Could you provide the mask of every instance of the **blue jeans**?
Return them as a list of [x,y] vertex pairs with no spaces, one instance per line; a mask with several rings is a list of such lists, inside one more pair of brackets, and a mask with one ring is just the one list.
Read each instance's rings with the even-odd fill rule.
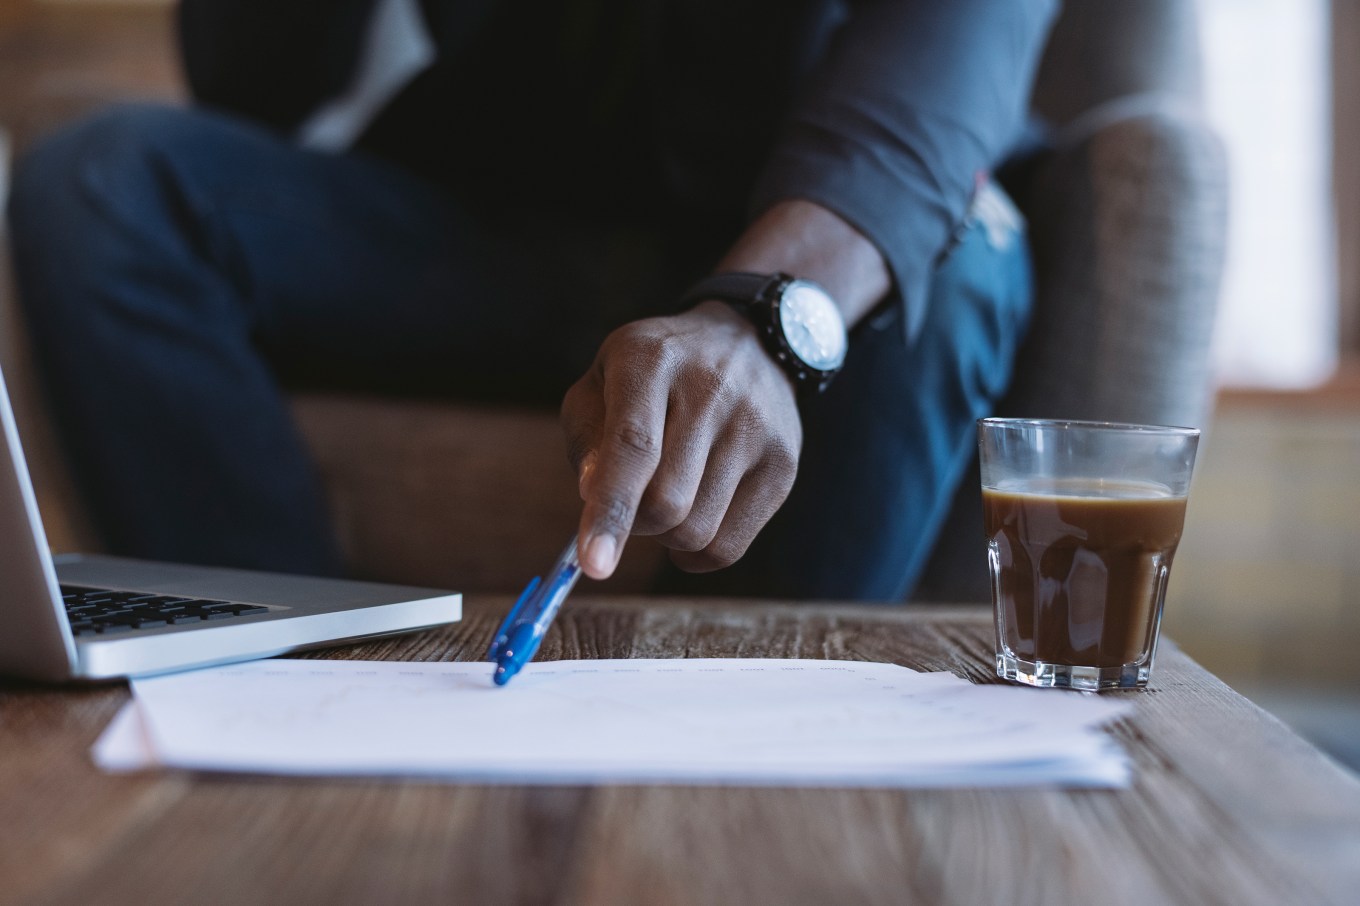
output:
[[[587,366],[607,330],[628,319],[664,312],[697,269],[635,229],[577,222],[543,212],[471,211],[450,196],[379,160],[303,151],[252,125],[200,110],[125,106],[78,124],[37,147],[17,168],[9,212],[16,275],[37,360],[78,485],[110,552],[148,558],[324,574],[345,572],[317,476],[288,411],[285,390],[300,385],[554,404]],[[895,600],[910,590],[973,446],[973,424],[1003,392],[1030,301],[1027,253],[1021,241],[999,250],[973,228],[938,272],[924,334],[908,348],[897,320],[856,330],[845,371],[827,394],[805,405],[805,449],[793,495],[740,564],[721,573],[675,580],[696,592]]]

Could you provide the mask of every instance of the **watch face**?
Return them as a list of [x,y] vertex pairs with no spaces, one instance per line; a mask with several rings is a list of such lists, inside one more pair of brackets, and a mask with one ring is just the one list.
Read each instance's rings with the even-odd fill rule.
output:
[[779,306],[780,325],[790,349],[809,366],[820,371],[833,371],[841,366],[845,358],[848,342],[843,319],[828,294],[817,285],[804,281],[793,281],[786,287]]

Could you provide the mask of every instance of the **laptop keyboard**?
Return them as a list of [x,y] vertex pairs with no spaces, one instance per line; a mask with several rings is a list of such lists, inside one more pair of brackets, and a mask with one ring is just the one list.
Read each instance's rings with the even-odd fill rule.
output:
[[217,600],[169,596],[131,591],[116,591],[85,587],[61,585],[60,589],[70,623],[75,635],[107,635],[163,626],[215,621],[268,612],[268,608],[262,606]]

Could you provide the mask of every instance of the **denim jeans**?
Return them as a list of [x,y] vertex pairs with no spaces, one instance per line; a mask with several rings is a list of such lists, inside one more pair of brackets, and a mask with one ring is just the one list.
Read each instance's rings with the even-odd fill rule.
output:
[[[147,558],[323,574],[345,572],[319,481],[287,406],[287,390],[302,386],[554,404],[584,370],[607,331],[625,320],[666,311],[695,270],[635,230],[592,224],[545,212],[472,212],[457,199],[377,159],[303,151],[259,127],[200,109],[118,107],[67,129],[35,148],[17,168],[9,209],[15,271],[35,354],[75,478],[110,552]],[[793,494],[740,564],[717,574],[664,580],[690,592],[895,600],[910,590],[973,446],[974,424],[1003,392],[1029,307],[1030,279],[1024,242],[995,243],[976,225],[936,273],[925,331],[910,346],[892,314],[855,330],[845,370],[826,394],[804,404],[805,446]]]

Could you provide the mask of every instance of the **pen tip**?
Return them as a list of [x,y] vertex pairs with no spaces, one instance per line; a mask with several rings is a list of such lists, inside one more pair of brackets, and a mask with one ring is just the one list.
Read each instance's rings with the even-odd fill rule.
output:
[[493,680],[496,685],[503,686],[509,681],[511,675],[504,666],[498,666],[493,675]]

